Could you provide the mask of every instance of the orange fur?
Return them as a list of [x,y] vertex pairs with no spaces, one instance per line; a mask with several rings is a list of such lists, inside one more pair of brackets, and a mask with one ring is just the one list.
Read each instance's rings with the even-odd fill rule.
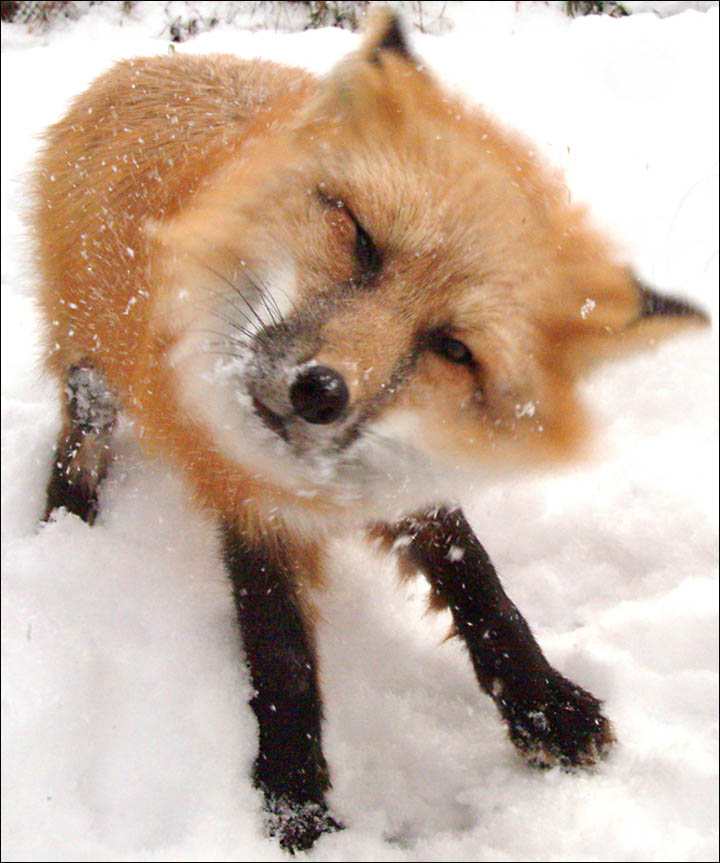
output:
[[321,327],[315,360],[344,374],[353,406],[371,399],[386,386],[399,354],[412,348],[419,332],[446,326],[473,351],[478,363],[472,373],[428,351],[418,353],[415,370],[393,399],[391,414],[410,417],[425,449],[447,458],[495,464],[551,458],[574,453],[588,429],[573,389],[575,375],[638,318],[640,303],[634,280],[606,242],[589,226],[583,210],[569,204],[564,187],[535,159],[527,145],[482,112],[443,90],[426,71],[402,53],[376,50],[382,23],[374,25],[362,47],[322,82],[299,70],[226,56],[146,58],[120,63],[92,84],[49,132],[35,175],[35,223],[48,368],[61,378],[72,364],[87,358],[103,372],[147,447],[179,464],[201,504],[240,520],[247,530],[260,531],[268,513],[291,512],[327,515],[346,506],[331,485],[287,483],[247,459],[232,458],[178,393],[176,354],[211,294],[227,294],[239,268],[283,267],[289,260],[296,283],[295,307],[323,302],[351,278],[353,226],[345,216],[330,217],[316,190],[346,206],[381,247],[385,263],[374,289],[349,291]]
[[551,668],[459,508],[452,505],[467,474],[564,459],[578,452],[589,430],[574,387],[583,369],[605,357],[706,318],[688,303],[661,296],[637,281],[523,141],[439,86],[407,49],[397,20],[381,10],[361,47],[321,82],[298,70],[225,56],[148,58],[121,63],[97,80],[49,132],[34,175],[34,221],[47,366],[62,386],[64,418],[47,489],[46,519],[62,507],[93,524],[119,408],[127,412],[144,447],[177,465],[198,502],[216,516],[253,690],[251,704],[260,730],[252,781],[264,794],[267,828],[287,850],[307,850],[321,834],[341,829],[324,799],[331,780],[321,744],[322,708],[307,584],[321,586],[328,536],[352,522],[397,554],[402,574],[421,570],[431,583],[431,606],[450,609],[482,689],[494,698],[517,750],[533,765],[593,766],[616,739],[598,699]]

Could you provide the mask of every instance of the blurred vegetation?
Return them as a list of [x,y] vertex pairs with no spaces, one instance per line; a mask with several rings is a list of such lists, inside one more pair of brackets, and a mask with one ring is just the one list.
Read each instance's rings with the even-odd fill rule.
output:
[[565,5],[567,14],[571,17],[599,14],[605,14],[614,17],[623,17],[631,14],[618,2],[606,2],[606,0],[589,0],[589,3],[584,0],[568,0]]
[[[255,0],[255,2],[168,2],[164,4],[172,41],[180,42],[214,27],[220,22],[231,23],[240,15],[248,16],[255,26],[273,26],[277,28],[308,29],[335,26],[356,30],[365,8],[369,5],[368,0],[294,0],[290,2],[266,2]],[[119,7],[121,14],[129,14],[137,4],[134,0],[84,0],[1,0],[0,20],[23,23],[32,28],[45,28],[60,19],[75,20],[85,13],[90,7],[103,3]],[[424,5],[438,5],[417,2],[405,5],[418,8]]]
[[[162,4],[167,24],[161,35],[168,35],[171,42],[183,42],[222,23],[247,28],[270,28],[278,30],[300,30],[334,26],[352,30],[357,29],[369,4],[368,0],[289,0],[285,3],[268,0],[197,0],[167,0]],[[1,0],[0,19],[25,24],[31,29],[47,29],[57,22],[78,19],[92,7],[101,4],[113,8],[119,16],[131,15],[141,4],[133,0]],[[452,26],[446,12],[447,3],[416,0],[416,2],[393,2],[389,5],[399,9],[409,24],[423,32],[436,34],[444,32]],[[630,15],[632,5],[610,0],[567,0],[567,2],[550,2],[546,4],[562,9],[568,16],[603,15],[619,17]],[[702,7],[710,4],[687,3],[688,7]],[[525,4],[517,1],[517,8]]]

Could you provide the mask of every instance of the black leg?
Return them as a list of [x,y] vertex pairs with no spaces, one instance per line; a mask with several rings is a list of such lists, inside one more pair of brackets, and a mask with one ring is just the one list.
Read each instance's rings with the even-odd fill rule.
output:
[[97,515],[99,487],[106,474],[111,455],[111,439],[117,416],[115,397],[107,388],[100,372],[88,363],[72,366],[68,372],[63,405],[65,421],[56,445],[52,470],[48,485],[44,520],[48,519],[54,510],[63,507],[92,525]]
[[512,741],[530,763],[539,766],[558,764],[569,769],[593,764],[606,753],[614,738],[611,724],[600,712],[601,703],[589,693],[565,678],[548,663],[521,614],[505,593],[490,559],[459,509],[437,509],[391,526],[385,525],[372,531],[397,551],[404,566],[422,571],[430,581],[435,605],[450,608],[457,632],[467,646],[476,676],[483,690],[492,697],[507,725]]
[[265,541],[247,537],[227,523],[223,528],[224,558],[231,578],[247,662],[255,692],[251,705],[259,724],[259,751],[254,767],[253,782],[264,794],[270,833],[278,836],[281,846],[292,852],[309,848],[322,833],[340,829],[341,825],[328,813],[324,796],[331,783],[321,744],[322,709],[311,628],[294,589],[294,580],[298,567],[308,563],[311,556],[304,549],[296,549],[276,536]]

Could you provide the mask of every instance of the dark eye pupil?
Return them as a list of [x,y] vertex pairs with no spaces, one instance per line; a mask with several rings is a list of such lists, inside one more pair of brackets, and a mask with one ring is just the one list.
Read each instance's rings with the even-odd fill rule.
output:
[[360,225],[356,223],[356,234],[355,253],[361,272],[365,275],[370,275],[376,273],[380,268],[381,262],[380,256],[373,242],[367,233]]
[[444,335],[440,337],[437,346],[437,352],[450,361],[455,363],[469,365],[473,363],[473,357],[471,352],[467,346],[461,341],[449,336]]

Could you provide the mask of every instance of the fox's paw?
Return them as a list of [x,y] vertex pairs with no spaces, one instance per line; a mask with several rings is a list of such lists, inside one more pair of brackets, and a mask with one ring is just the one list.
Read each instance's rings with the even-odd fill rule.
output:
[[531,766],[542,768],[557,766],[570,771],[579,768],[590,768],[607,755],[616,739],[612,724],[601,712],[601,702],[582,688],[555,672],[545,679],[541,697],[511,699],[500,699],[500,709],[507,724],[512,741]]
[[310,849],[318,838],[323,834],[337,831],[343,829],[344,825],[336,820],[329,812],[326,804],[322,802],[308,801],[300,803],[285,796],[277,796],[265,794],[265,827],[268,835],[277,838],[282,848],[292,854]]

